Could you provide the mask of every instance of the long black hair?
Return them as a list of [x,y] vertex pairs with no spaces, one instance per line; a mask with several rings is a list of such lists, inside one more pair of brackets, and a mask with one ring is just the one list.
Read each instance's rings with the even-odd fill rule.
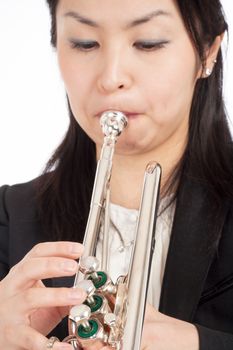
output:
[[[231,143],[231,138],[222,93],[223,63],[221,50],[219,50],[217,61],[212,74],[208,79],[199,79],[196,84],[190,113],[189,134],[187,145],[182,158],[169,181],[169,189],[176,185],[176,195],[179,190],[179,182],[183,175],[190,176],[203,183],[212,193],[217,203],[224,197],[233,197],[233,175]],[[77,232],[84,232],[87,219],[96,166],[96,160],[95,145],[78,124],[75,120],[67,98],[70,122],[68,130],[63,141],[47,164],[44,174],[40,179],[39,193],[38,197],[41,217],[50,239],[70,239],[75,240]],[[176,0],[186,28],[195,47],[204,68],[206,48],[210,47],[216,37],[227,31],[228,27],[224,17],[223,9],[219,0]],[[51,18],[51,43],[56,49],[56,11],[59,0],[46,0],[50,10]]]

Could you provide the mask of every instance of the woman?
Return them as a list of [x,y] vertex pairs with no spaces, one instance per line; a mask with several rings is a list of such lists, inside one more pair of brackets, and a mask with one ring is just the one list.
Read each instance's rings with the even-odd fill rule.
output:
[[[86,296],[81,289],[71,290],[73,276],[78,269],[76,261],[83,252],[82,241],[89,209],[96,165],[103,139],[98,120],[102,112],[112,109],[123,111],[129,119],[129,126],[121,136],[116,146],[111,182],[112,246],[111,272],[115,274],[116,264],[123,271],[127,265],[127,256],[131,246],[129,229],[122,233],[124,227],[134,227],[134,220],[129,219],[137,215],[145,164],[154,159],[162,166],[161,202],[157,224],[156,238],[157,246],[153,260],[152,276],[149,288],[149,302],[146,313],[141,349],[188,350],[233,349],[233,304],[232,211],[233,185],[231,138],[227,123],[222,96],[222,67],[221,42],[227,27],[219,1],[149,0],[145,2],[138,0],[101,0],[97,3],[90,0],[47,0],[52,18],[52,44],[56,47],[59,65],[67,92],[70,115],[70,124],[66,137],[49,162],[44,175],[30,183],[1,188],[0,213],[1,264],[0,307],[0,344],[3,349],[70,349],[69,344],[48,342],[47,335],[51,332],[61,338],[66,335],[66,324],[60,320],[68,314],[69,306],[82,303]],[[113,217],[119,217],[120,230]],[[101,251],[101,239],[97,250]]]

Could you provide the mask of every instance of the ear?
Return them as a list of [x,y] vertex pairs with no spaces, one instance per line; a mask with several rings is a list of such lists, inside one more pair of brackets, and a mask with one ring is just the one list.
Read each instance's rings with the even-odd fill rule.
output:
[[201,75],[202,78],[207,78],[211,75],[215,65],[217,61],[217,57],[219,50],[221,46],[222,41],[224,37],[224,33],[220,34],[222,35],[217,36],[212,44],[206,51],[206,58],[204,70]]

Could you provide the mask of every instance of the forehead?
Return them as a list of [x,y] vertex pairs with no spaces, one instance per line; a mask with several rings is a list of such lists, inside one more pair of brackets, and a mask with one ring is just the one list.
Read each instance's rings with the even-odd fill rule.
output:
[[105,23],[113,26],[116,25],[121,25],[123,26],[132,23],[148,15],[152,15],[153,18],[164,20],[181,20],[177,4],[175,0],[60,0],[58,5],[57,12],[58,18],[70,17],[74,19],[76,17],[68,14],[77,13],[82,17],[90,19],[94,23],[101,24],[104,26]]

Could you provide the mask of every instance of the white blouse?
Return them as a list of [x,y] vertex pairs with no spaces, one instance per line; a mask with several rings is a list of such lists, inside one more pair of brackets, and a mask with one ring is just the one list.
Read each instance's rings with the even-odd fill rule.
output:
[[[109,259],[108,263],[109,267],[108,273],[112,279],[114,283],[120,275],[126,275],[128,271],[133,243],[138,215],[138,210],[128,209],[112,203],[110,205],[110,217],[112,224],[110,225],[109,236],[109,251],[108,255]],[[165,266],[169,244],[175,208],[175,200],[167,207],[171,197],[165,197],[160,202],[156,227],[156,240],[154,254],[152,260],[152,266],[147,301],[157,309],[158,309]],[[100,232],[96,253],[97,258],[101,261],[101,257],[103,240],[103,233]]]

